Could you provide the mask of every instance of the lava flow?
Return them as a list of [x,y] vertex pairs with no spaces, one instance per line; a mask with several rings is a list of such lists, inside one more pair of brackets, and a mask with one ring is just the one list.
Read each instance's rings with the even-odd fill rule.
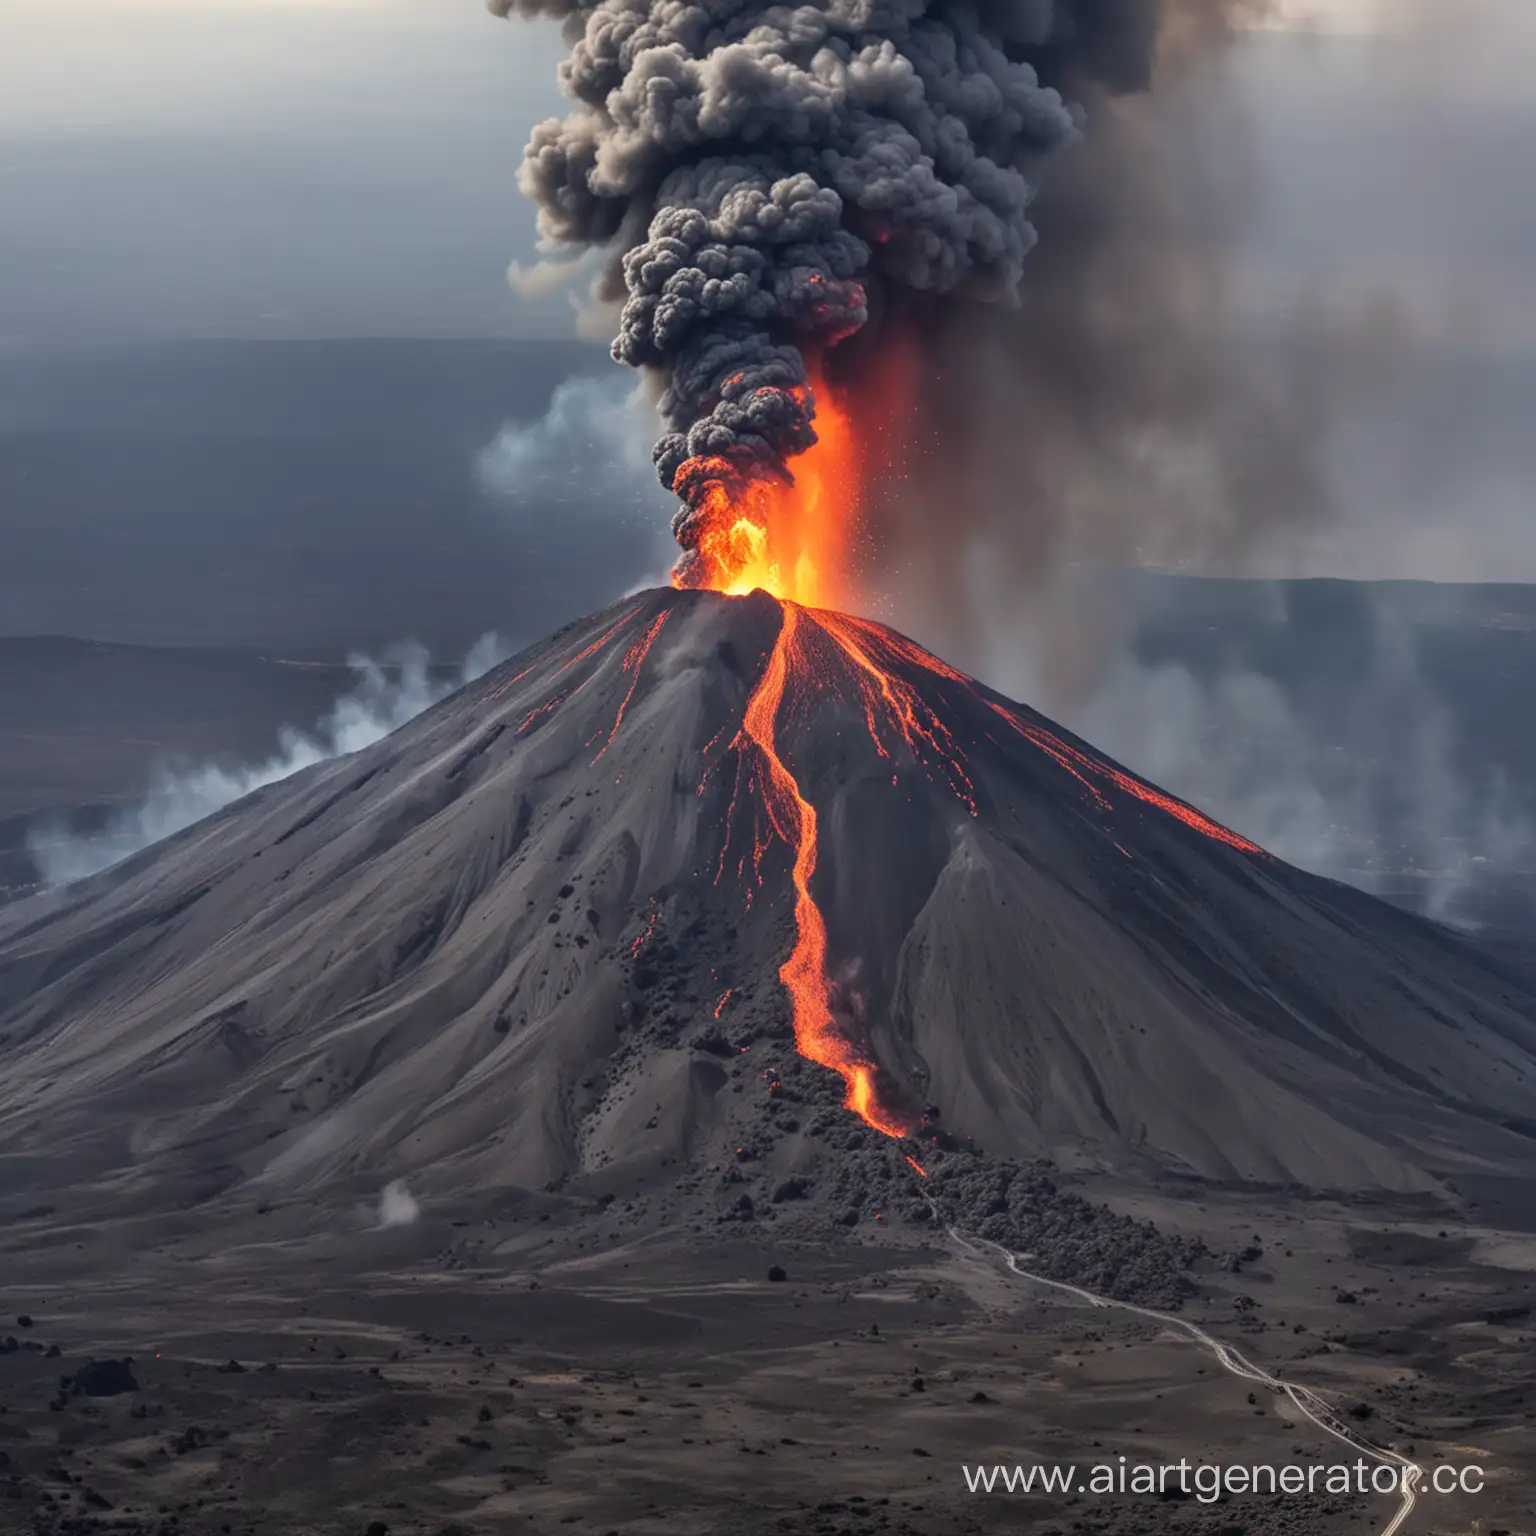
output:
[[[795,939],[778,974],[789,996],[797,1047],[804,1057],[839,1073],[846,1086],[845,1104],[875,1129],[895,1139],[910,1134],[912,1123],[881,1097],[877,1064],[844,1030],[832,1008],[826,921],[810,889],[818,860],[818,816],[779,749],[781,725],[826,699],[840,698],[856,706],[874,750],[891,764],[894,782],[899,759],[941,777],[971,817],[979,815],[976,780],[950,707],[969,695],[1079,783],[1094,813],[1112,813],[1116,789],[1243,853],[1263,855],[1263,850],[1190,807],[1074,745],[991,697],[971,678],[890,629],[839,609],[853,598],[851,572],[860,505],[875,462],[891,467],[893,435],[899,438],[915,393],[911,354],[899,349],[856,390],[829,388],[818,366],[808,370],[817,399],[817,444],[792,461],[788,477],[748,476],[724,459],[689,459],[678,474],[699,493],[689,504],[706,515],[687,584],[741,597],[760,588],[780,602],[780,629],[733,742],[737,778],[715,880],[726,872],[738,804],[752,805],[753,839],[735,864],[749,901],[765,883],[765,858],[780,838],[792,855]],[[494,699],[548,661],[559,663],[544,682],[551,684],[589,661],[594,669],[531,708],[516,729],[521,736],[584,690],[602,668],[597,659],[622,633],[629,642],[619,665],[628,682],[615,714],[589,741],[599,763],[624,725],[648,656],[668,622],[669,608],[632,627],[644,606],[639,603],[571,654],[543,657],[492,691]],[[634,954],[647,943],[657,923],[654,907]],[[717,1020],[733,994],[728,989],[715,1006]]]
[[875,1067],[839,1032],[828,1002],[826,924],[809,888],[817,863],[817,811],[801,794],[797,781],[776,750],[776,725],[789,676],[807,669],[800,626],[820,618],[785,601],[780,632],[762,676],[747,705],[742,732],[760,750],[765,768],[764,797],[772,828],[793,850],[796,940],[779,973],[791,1001],[797,1048],[806,1058],[840,1073],[848,1087],[844,1104],[880,1132],[895,1138],[906,1136],[909,1126],[880,1100],[875,1083]]

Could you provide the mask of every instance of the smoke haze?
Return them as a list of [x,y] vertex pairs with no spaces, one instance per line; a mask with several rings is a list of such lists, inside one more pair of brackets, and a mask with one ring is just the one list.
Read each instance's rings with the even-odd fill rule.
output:
[[608,519],[643,505],[654,516],[662,498],[650,485],[650,439],[654,426],[654,405],[627,375],[616,373],[578,375],[557,384],[545,415],[531,422],[508,422],[479,456],[476,469],[483,488],[515,502],[538,496],[566,496],[575,515],[587,510]]
[[264,761],[231,769],[210,763],[185,767],[164,765],[156,772],[146,797],[137,806],[114,814],[100,831],[78,831],[59,821],[43,821],[28,834],[27,847],[42,880],[49,885],[65,884],[92,875],[186,828],[259,789],[316,764],[357,751],[385,737],[464,684],[481,677],[509,653],[496,635],[486,634],[463,660],[456,682],[434,680],[427,651],[409,644],[380,660],[359,656],[349,659],[358,679],[355,689],[340,699],[313,732],[284,729],[277,754]]
[[[1290,862],[1452,922],[1474,925],[1491,913],[1506,921],[1529,900],[1514,899],[1536,870],[1536,795],[1527,770],[1513,781],[1506,765],[1522,756],[1523,726],[1498,724],[1500,690],[1487,679],[1519,654],[1528,616],[1492,612],[1493,599],[1438,615],[1432,588],[1275,584],[1244,589],[1241,615],[1209,598],[1222,584],[1092,578],[1074,572],[1054,594],[1081,617],[1085,645],[1074,666],[1010,630],[985,669],[1007,690],[1026,697],[1112,755]],[[1059,637],[1065,620],[1041,623]]]

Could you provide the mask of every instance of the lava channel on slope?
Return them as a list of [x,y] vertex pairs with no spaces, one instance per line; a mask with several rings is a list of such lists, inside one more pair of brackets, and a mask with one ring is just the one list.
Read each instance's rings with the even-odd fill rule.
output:
[[[797,1048],[805,1058],[838,1073],[845,1084],[845,1105],[881,1134],[898,1139],[914,1134],[919,1122],[882,1089],[880,1068],[868,1051],[842,1029],[833,1010],[826,921],[811,889],[818,862],[818,815],[780,746],[786,717],[830,698],[853,704],[878,755],[891,763],[894,783],[898,756],[915,762],[943,780],[967,816],[979,814],[974,776],[954,727],[944,717],[945,700],[962,691],[1077,782],[1090,809],[1104,814],[1116,809],[1115,789],[1234,850],[1267,859],[1265,851],[1195,809],[1069,742],[983,689],[975,680],[884,625],[843,612],[813,608],[777,595],[781,625],[727,752],[735,757],[736,778],[715,875],[717,885],[729,870],[738,820],[750,818],[751,835],[734,860],[748,906],[767,879],[765,859],[780,841],[790,853],[795,937],[778,974],[789,1000]],[[589,740],[599,762],[622,728],[652,649],[666,626],[671,609],[641,620],[642,601],[560,662],[546,681],[553,684],[587,661],[593,664],[586,676],[535,706],[516,727],[519,736],[587,688],[602,669],[606,651],[628,639],[619,667],[629,680],[612,722]],[[496,698],[552,658],[543,658],[487,695]],[[636,953],[655,929],[658,914],[653,902],[646,930],[636,942]],[[903,673],[928,673],[935,686],[918,687]]]
[[791,1004],[797,1048],[804,1057],[839,1073],[845,1084],[845,1106],[892,1139],[912,1135],[918,1123],[880,1090],[880,1069],[868,1053],[840,1030],[831,1008],[825,919],[810,888],[818,860],[818,816],[779,747],[779,725],[785,714],[819,698],[837,697],[856,704],[879,756],[893,761],[899,751],[942,777],[970,817],[978,816],[975,783],[955,731],[941,713],[944,690],[916,688],[900,671],[915,668],[972,696],[1076,780],[1093,808],[1106,812],[1115,808],[1108,790],[1116,788],[1234,850],[1267,858],[1265,851],[1189,806],[1095,757],[985,695],[976,681],[885,626],[845,613],[807,608],[781,597],[782,625],[746,709],[742,727],[731,745],[737,759],[737,777],[716,881],[725,873],[739,804],[745,796],[766,815],[753,817],[751,844],[737,858],[736,872],[751,889],[764,883],[764,859],[776,839],[786,844],[793,858],[795,940],[779,974]]

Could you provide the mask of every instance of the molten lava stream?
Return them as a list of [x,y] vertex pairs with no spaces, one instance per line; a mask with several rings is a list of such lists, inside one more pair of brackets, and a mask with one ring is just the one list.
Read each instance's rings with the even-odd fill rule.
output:
[[790,996],[797,1047],[803,1056],[842,1075],[847,1086],[845,1104],[875,1129],[895,1139],[906,1135],[909,1127],[880,1104],[874,1081],[874,1066],[838,1033],[827,997],[825,922],[809,888],[817,861],[818,820],[814,807],[802,797],[796,780],[778,754],[775,742],[776,723],[787,682],[798,659],[797,634],[802,612],[793,603],[784,602],[782,627],[764,672],[746,707],[743,730],[762,752],[767,770],[764,792],[769,816],[775,830],[795,852],[794,867],[796,942],[779,975]]

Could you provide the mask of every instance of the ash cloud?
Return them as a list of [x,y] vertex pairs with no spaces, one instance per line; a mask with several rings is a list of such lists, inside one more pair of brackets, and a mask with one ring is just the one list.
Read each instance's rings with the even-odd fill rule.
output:
[[815,405],[806,361],[862,330],[876,313],[902,316],[916,303],[931,323],[952,305],[1018,305],[1037,231],[1031,211],[1051,164],[1083,136],[1085,102],[1147,87],[1160,46],[1190,47],[1247,6],[1215,0],[998,0],[982,5],[896,0],[795,9],[731,1],[683,6],[649,0],[489,0],[497,14],[560,17],[572,52],[560,75],[573,112],[535,128],[520,175],[549,250],[600,248],[610,255],[599,296],[623,302],[614,357],[658,376],[664,433],[654,452],[659,475],[685,502],[675,520],[682,581],[707,585],[714,573],[701,543],[713,499],[747,479],[787,475],[786,462],[814,442]]
[[1116,5],[1121,44],[1096,58],[1091,76],[1069,59],[1055,76],[1084,106],[1084,140],[1052,167],[1032,216],[1041,236],[1014,309],[994,313],[960,301],[940,315],[913,315],[925,363],[917,413],[917,451],[876,494],[871,516],[876,556],[863,581],[871,602],[962,663],[978,659],[999,616],[1044,601],[1077,562],[1234,570],[1298,533],[1331,522],[1335,507],[1326,462],[1331,411],[1362,316],[1329,317],[1335,334],[1325,346],[1313,335],[1259,339],[1241,311],[1230,266],[1237,235],[1254,218],[1261,197],[1243,103],[1226,76],[1238,22],[1260,8],[1210,3]]
[[230,768],[214,763],[186,766],[164,765],[157,769],[146,797],[137,805],[112,815],[104,828],[83,831],[57,819],[42,822],[29,832],[26,845],[43,883],[53,887],[86,878],[190,826],[252,792],[316,764],[363,749],[396,730],[459,687],[484,675],[511,652],[496,635],[487,634],[467,653],[454,681],[433,677],[429,655],[422,646],[404,645],[379,660],[359,655],[349,659],[358,683],[311,732],[290,728],[281,732],[278,753],[263,762]]

